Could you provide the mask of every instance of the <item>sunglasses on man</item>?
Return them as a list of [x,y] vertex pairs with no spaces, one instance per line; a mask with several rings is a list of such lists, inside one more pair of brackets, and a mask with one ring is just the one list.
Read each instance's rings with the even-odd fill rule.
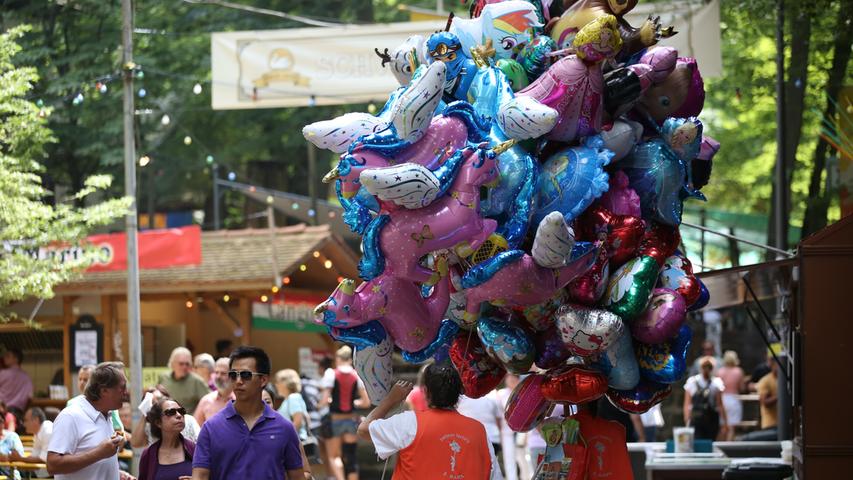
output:
[[236,381],[238,377],[245,382],[247,382],[251,380],[253,376],[258,376],[267,375],[264,373],[253,372],[248,370],[237,371],[235,370],[231,370],[228,372],[228,376],[231,381]]
[[182,407],[178,407],[180,408],[173,408],[167,409],[163,411],[163,415],[168,417],[172,417],[176,415],[176,414],[180,414],[181,416],[185,416],[186,414],[186,409]]

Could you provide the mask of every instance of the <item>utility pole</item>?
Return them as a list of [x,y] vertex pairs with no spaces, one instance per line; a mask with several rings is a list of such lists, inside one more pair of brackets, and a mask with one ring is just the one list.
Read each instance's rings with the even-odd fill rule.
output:
[[270,196],[267,199],[267,210],[266,210],[269,234],[270,236],[271,258],[273,272],[274,286],[280,288],[282,285],[282,280],[277,254],[276,243],[276,239],[274,210],[272,205],[274,197]]
[[220,196],[218,180],[219,180],[218,169],[218,163],[212,164],[213,202],[214,230],[220,230],[220,209],[219,198]]
[[[131,198],[131,205],[126,218],[127,253],[127,291],[129,363],[130,377],[129,381],[131,406],[140,405],[142,398],[142,344],[140,318],[139,272],[137,236],[138,227],[137,208],[136,161],[134,123],[133,77],[135,64],[133,62],[133,11],[132,0],[122,0],[123,96],[125,194]],[[135,425],[142,414],[133,407],[132,414]],[[138,467],[135,461],[133,471],[136,472]],[[134,457],[139,453],[137,448]]]

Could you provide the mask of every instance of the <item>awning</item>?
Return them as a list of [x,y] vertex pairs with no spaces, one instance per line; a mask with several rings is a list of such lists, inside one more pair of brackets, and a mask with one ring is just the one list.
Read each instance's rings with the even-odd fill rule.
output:
[[795,257],[788,259],[710,271],[700,273],[696,275],[706,286],[711,293],[709,302],[705,309],[716,309],[741,305],[754,300],[749,290],[750,286],[758,300],[775,298],[783,294],[780,286],[788,284],[797,261]]

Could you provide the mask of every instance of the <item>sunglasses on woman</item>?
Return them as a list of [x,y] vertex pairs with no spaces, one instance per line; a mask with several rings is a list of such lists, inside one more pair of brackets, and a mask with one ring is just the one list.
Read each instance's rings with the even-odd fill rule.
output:
[[228,371],[228,376],[231,381],[236,381],[238,377],[245,382],[247,382],[251,380],[253,376],[261,376],[266,374],[254,372],[247,370],[238,371],[234,370]]
[[182,417],[186,415],[186,409],[182,407],[178,407],[180,408],[172,408],[164,410],[163,413],[164,416],[170,417],[174,416],[179,413]]

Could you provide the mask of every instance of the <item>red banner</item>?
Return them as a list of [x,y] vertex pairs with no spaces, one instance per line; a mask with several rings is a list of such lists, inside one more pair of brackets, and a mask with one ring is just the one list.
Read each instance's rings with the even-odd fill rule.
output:
[[[184,265],[201,265],[201,230],[198,225],[186,227],[143,231],[138,233],[138,252],[140,269],[156,269]],[[116,233],[91,236],[87,238],[87,243],[99,250],[98,260],[86,270],[90,272],[126,270],[127,264],[126,233]]]

